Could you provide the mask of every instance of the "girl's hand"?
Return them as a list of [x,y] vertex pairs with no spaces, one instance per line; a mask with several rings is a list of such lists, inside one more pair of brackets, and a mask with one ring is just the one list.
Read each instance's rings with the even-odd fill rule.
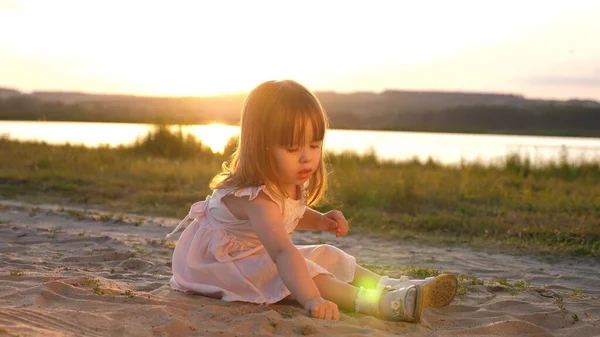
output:
[[305,309],[310,313],[311,317],[316,318],[330,320],[340,320],[340,315],[338,307],[335,303],[326,300],[321,297],[316,297],[308,300],[304,305]]
[[333,210],[323,214],[324,226],[324,230],[328,232],[335,233],[336,237],[340,237],[346,235],[349,229],[348,223],[341,211]]

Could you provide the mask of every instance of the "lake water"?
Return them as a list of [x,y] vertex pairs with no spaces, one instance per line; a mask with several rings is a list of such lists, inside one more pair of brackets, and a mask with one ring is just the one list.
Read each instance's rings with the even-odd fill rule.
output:
[[[570,162],[591,161],[600,161],[600,138],[584,138],[528,136],[433,133],[352,130],[328,130],[325,141],[325,150],[335,153],[350,151],[360,154],[374,151],[378,158],[388,160],[407,160],[417,158],[423,161],[430,157],[444,164],[457,164],[462,161],[469,162],[478,161],[488,164],[498,162],[510,154],[518,154],[524,157],[528,157],[535,163],[558,161],[565,152]],[[145,135],[154,127],[150,124],[98,123],[71,122],[0,121],[0,135],[8,135],[10,139],[43,141],[53,144],[81,144],[91,147],[102,145],[115,146],[133,143],[136,139]],[[222,151],[229,138],[240,132],[238,127],[218,124],[204,125],[182,126],[182,131],[194,135],[216,152]]]

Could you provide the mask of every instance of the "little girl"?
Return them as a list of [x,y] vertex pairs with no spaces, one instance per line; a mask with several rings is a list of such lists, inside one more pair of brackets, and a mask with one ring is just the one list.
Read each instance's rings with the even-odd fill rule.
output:
[[228,301],[239,301],[267,304],[294,298],[315,318],[339,320],[339,309],[363,313],[390,320],[419,322],[423,306],[443,306],[449,304],[456,292],[457,282],[453,275],[446,274],[424,280],[393,279],[380,276],[358,265],[354,257],[330,245],[315,245],[297,246],[292,243],[291,236],[294,230],[322,230],[332,232],[339,238],[348,232],[348,223],[341,212],[335,210],[322,214],[309,207],[319,200],[326,188],[326,175],[322,149],[327,123],[327,117],[316,97],[303,86],[292,80],[263,82],[251,92],[245,101],[241,117],[241,130],[238,146],[229,163],[212,181],[213,194],[202,201],[193,204],[188,215],[167,238],[186,225],[188,219],[194,219],[180,237],[173,253],[171,287],[180,291],[200,294]]

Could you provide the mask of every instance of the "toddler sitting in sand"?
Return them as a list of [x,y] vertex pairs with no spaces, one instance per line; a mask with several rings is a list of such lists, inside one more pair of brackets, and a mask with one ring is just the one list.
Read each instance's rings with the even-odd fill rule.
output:
[[327,117],[316,97],[296,81],[267,81],[256,87],[246,99],[241,116],[241,132],[237,149],[228,165],[212,181],[213,194],[202,201],[193,204],[189,214],[167,238],[193,219],[178,241],[173,254],[171,286],[178,291],[198,293],[227,301],[239,301],[268,304],[291,298],[303,305],[314,318],[339,320],[339,309],[363,313],[389,320],[419,322],[423,306],[447,306],[456,294],[457,282],[453,275],[446,274],[424,280],[394,279],[378,275],[358,265],[354,257],[330,245],[293,245],[291,235],[294,230],[322,230],[332,232],[339,238],[348,232],[348,223],[341,212],[335,210],[322,214],[309,207],[319,200],[326,188],[326,171],[323,162],[322,147],[327,125]]

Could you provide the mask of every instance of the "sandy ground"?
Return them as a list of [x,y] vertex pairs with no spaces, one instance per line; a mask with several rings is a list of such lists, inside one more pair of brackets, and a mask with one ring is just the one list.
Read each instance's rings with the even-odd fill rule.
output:
[[[510,255],[462,248],[435,248],[394,243],[351,235],[337,240],[330,235],[305,232],[295,234],[296,244],[324,242],[333,244],[356,256],[360,263],[381,265],[430,267],[455,273],[476,276],[487,284],[471,286],[448,307],[424,310],[422,322],[418,324],[390,322],[359,314],[344,313],[340,322],[325,321],[309,318],[299,306],[292,303],[264,306],[241,303],[229,303],[200,296],[183,295],[168,288],[171,249],[159,242],[179,220],[128,215],[116,218],[115,214],[48,205],[36,206],[0,200],[0,336],[270,336],[274,335],[355,336],[386,336],[390,335],[419,336],[600,336],[600,260],[592,258],[583,259]],[[523,289],[515,289],[491,281],[504,277],[510,282],[530,280],[531,284]]]

